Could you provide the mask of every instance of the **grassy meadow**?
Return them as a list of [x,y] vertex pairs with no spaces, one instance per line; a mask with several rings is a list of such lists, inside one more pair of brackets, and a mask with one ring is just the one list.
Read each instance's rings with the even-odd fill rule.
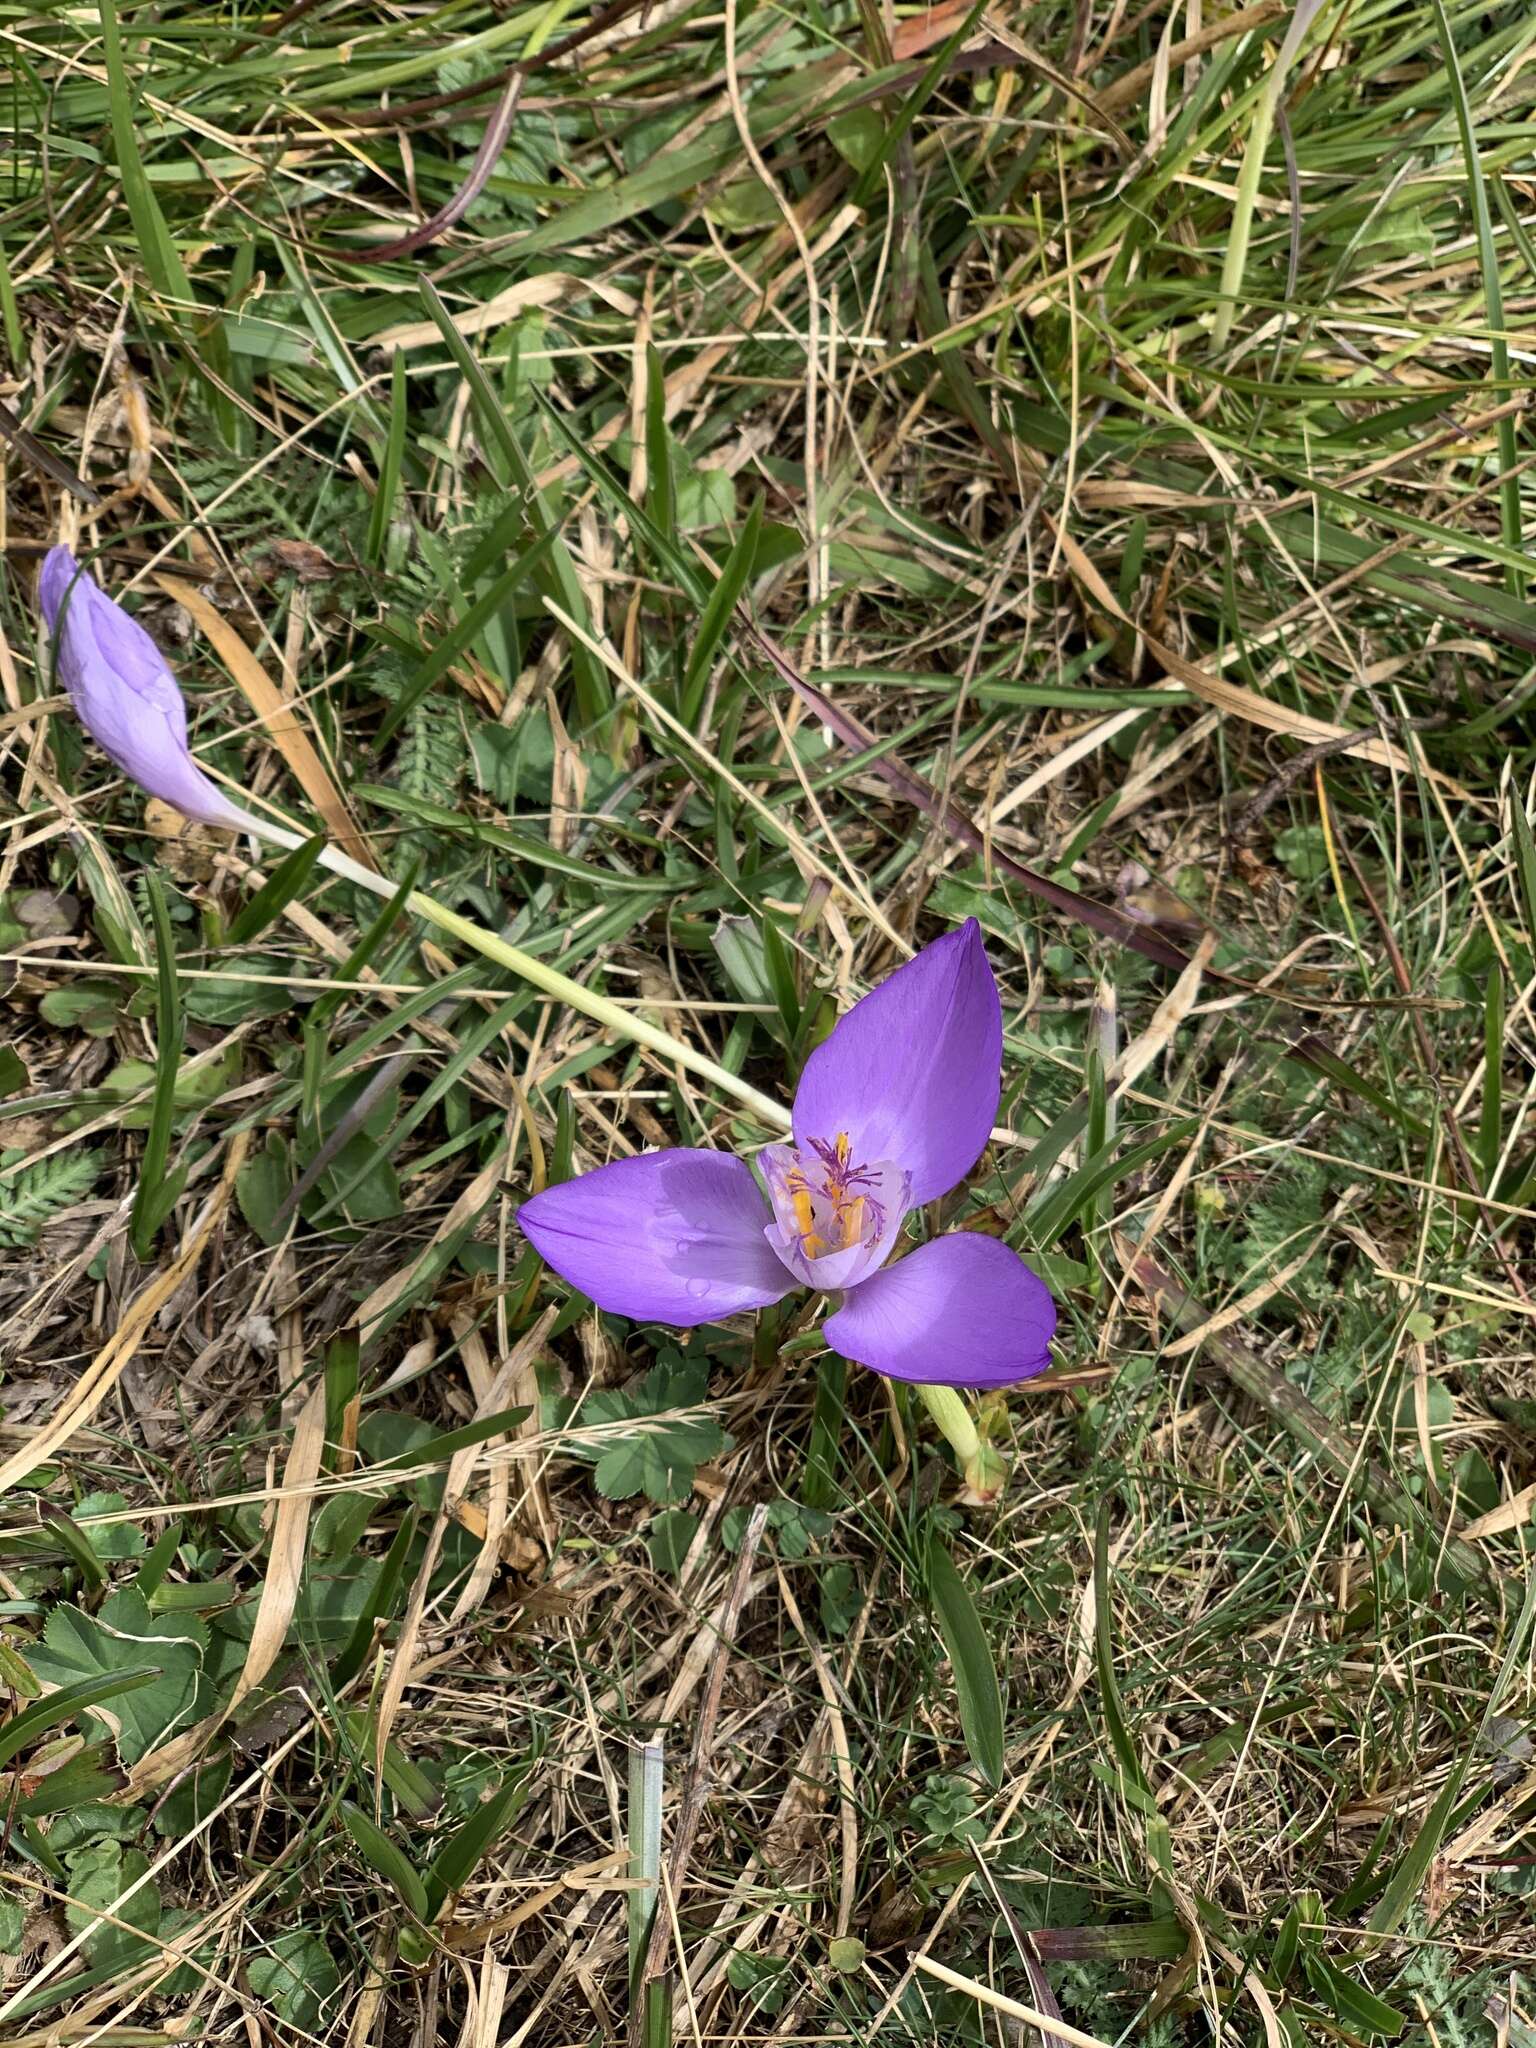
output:
[[[1505,0],[878,5],[875,0],[211,4],[19,4],[0,14],[0,992],[0,2039],[10,2048],[557,2048],[770,2043],[1536,2048],[1536,1344],[1536,438],[1536,17]],[[1002,1235],[1051,1283],[1062,1316],[1050,1372],[967,1408],[977,1441],[957,1449],[913,1390],[833,1357],[800,1305],[682,1333],[601,1315],[539,1264],[514,1221],[530,1190],[653,1145],[756,1147],[839,1010],[965,917],[980,920],[1005,1009],[1000,1133],[937,1222]],[[203,768],[305,842],[290,856],[147,803],[70,716],[36,611],[37,564],[62,537],[153,634],[179,677]],[[605,1022],[461,942],[466,919],[608,1003]],[[315,864],[322,838],[385,877],[385,900]]]

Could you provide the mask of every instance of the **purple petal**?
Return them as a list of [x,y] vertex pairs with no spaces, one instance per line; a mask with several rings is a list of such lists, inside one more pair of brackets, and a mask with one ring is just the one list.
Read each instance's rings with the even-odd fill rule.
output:
[[911,1203],[919,1206],[954,1187],[976,1163],[992,1129],[1000,1096],[1001,1003],[975,919],[916,954],[852,1008],[806,1063],[794,1105],[794,1135],[802,1153],[847,1133],[857,1162],[893,1161],[911,1172]]
[[795,1280],[765,1238],[768,1208],[747,1164],[729,1153],[679,1148],[620,1160],[544,1191],[523,1204],[516,1221],[543,1258],[569,1283],[606,1310],[635,1319],[689,1327],[777,1301],[794,1288]]
[[161,654],[145,630],[105,594],[65,547],[55,546],[45,558],[39,580],[39,600],[56,644],[56,669],[84,728],[121,771],[148,793],[201,822],[239,827],[246,815],[219,791],[189,754],[184,700]]
[[862,1282],[823,1326],[827,1341],[842,1355],[893,1378],[961,1387],[992,1388],[1031,1378],[1050,1364],[1048,1346],[1056,1326],[1056,1309],[1047,1288],[1016,1253],[995,1238],[963,1231],[933,1240]]

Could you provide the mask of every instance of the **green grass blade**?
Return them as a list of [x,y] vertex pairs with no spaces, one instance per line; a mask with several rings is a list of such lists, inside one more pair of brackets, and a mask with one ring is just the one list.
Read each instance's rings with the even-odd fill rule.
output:
[[133,1666],[98,1677],[84,1679],[61,1687],[26,1707],[0,1725],[0,1770],[5,1768],[49,1730],[91,1708],[149,1684],[162,1675],[158,1667]]
[[[1477,142],[1475,125],[1445,0],[1431,0],[1439,36],[1441,55],[1462,146],[1470,208],[1476,233],[1494,380],[1500,391],[1509,389],[1511,370],[1501,278],[1485,179]],[[1497,426],[1501,478],[1500,483],[1501,532],[1507,547],[1524,550],[1517,426],[1514,416],[1506,415]],[[1516,597],[1523,594],[1527,577],[1512,564],[1506,570],[1507,587]]]
[[1496,959],[1490,966],[1484,1013],[1484,1066],[1477,1146],[1485,1190],[1491,1192],[1497,1175],[1502,1147],[1503,1116],[1502,1095],[1502,1065],[1504,1054],[1505,1000],[1503,971]]
[[255,939],[299,896],[309,879],[327,842],[324,832],[314,836],[279,862],[269,877],[237,912],[230,922],[226,938],[230,946],[243,945]]
[[376,567],[385,560],[390,529],[400,489],[409,413],[409,399],[404,352],[396,350],[391,361],[391,401],[386,441],[370,513],[364,552],[367,560]]
[[[501,401],[430,280],[423,277],[420,288],[422,298],[468,386],[474,408],[490,445],[500,452],[523,499],[528,525],[537,543],[549,543],[538,559],[537,579],[541,588],[576,620],[586,622],[589,616],[585,595],[570,554],[548,512],[530,466]],[[570,657],[582,722],[595,725],[611,710],[612,688],[603,665],[577,640],[571,639]]]
[[185,1173],[168,1174],[167,1169],[176,1104],[175,1097],[183,1044],[184,1025],[172,928],[159,876],[150,873],[147,882],[155,944],[157,1053],[153,1097],[130,1226],[130,1239],[136,1256],[142,1261],[150,1259],[156,1234],[179,1195]]
[[711,670],[737,604],[754,570],[763,515],[763,502],[755,498],[742,531],[720,571],[700,619],[686,666],[680,696],[680,716],[691,728],[699,718]]
[[648,343],[645,424],[647,461],[646,510],[655,527],[668,543],[676,546],[676,496],[671,439],[666,420],[665,372],[660,356],[653,343]]
[[1385,1937],[1394,1933],[1418,1897],[1454,1816],[1466,1777],[1482,1749],[1487,1728],[1524,1657],[1536,1611],[1536,1570],[1527,1579],[1523,1601],[1474,1734],[1469,1730],[1453,1766],[1413,1842],[1393,1874],[1368,1924],[1372,1934]]
[[415,1507],[407,1509],[381,1565],[369,1595],[359,1613],[346,1645],[330,1669],[330,1683],[336,1692],[342,1691],[362,1668],[374,1648],[377,1623],[393,1616],[405,1581],[420,1515]]

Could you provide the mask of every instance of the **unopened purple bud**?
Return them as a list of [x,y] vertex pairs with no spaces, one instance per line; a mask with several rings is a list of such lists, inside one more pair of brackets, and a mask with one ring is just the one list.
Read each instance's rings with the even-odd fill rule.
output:
[[69,549],[60,544],[46,554],[39,580],[39,599],[56,648],[56,669],[83,727],[116,765],[146,792],[201,823],[246,829],[251,821],[203,772],[189,752],[185,705],[167,664],[147,632],[100,589],[91,574],[77,565]]

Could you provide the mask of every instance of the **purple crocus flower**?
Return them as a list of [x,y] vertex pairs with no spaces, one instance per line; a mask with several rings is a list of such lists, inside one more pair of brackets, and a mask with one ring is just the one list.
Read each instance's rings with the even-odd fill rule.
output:
[[46,554],[39,577],[39,599],[56,647],[56,669],[83,727],[121,771],[146,791],[191,818],[217,826],[250,830],[253,820],[205,775],[189,751],[185,707],[178,687],[161,653],[145,630],[102,591],[89,572],[77,565],[69,549],[59,544]]
[[558,1274],[604,1309],[635,1319],[689,1327],[776,1302],[800,1285],[842,1295],[823,1330],[838,1353],[894,1378],[960,1387],[997,1388],[1043,1371],[1057,1315],[1047,1288],[1013,1251],[992,1236],[963,1232],[944,1235],[894,1259],[907,1212],[950,1191],[974,1165],[992,1130],[999,1102],[1002,1034],[999,996],[975,919],[918,953],[852,1008],[806,1063],[793,1108],[793,1142],[770,1145],[760,1156],[767,1197],[742,1158],[711,1150],[673,1149],[623,1159],[544,1191],[523,1204],[517,1221],[529,1240]]

